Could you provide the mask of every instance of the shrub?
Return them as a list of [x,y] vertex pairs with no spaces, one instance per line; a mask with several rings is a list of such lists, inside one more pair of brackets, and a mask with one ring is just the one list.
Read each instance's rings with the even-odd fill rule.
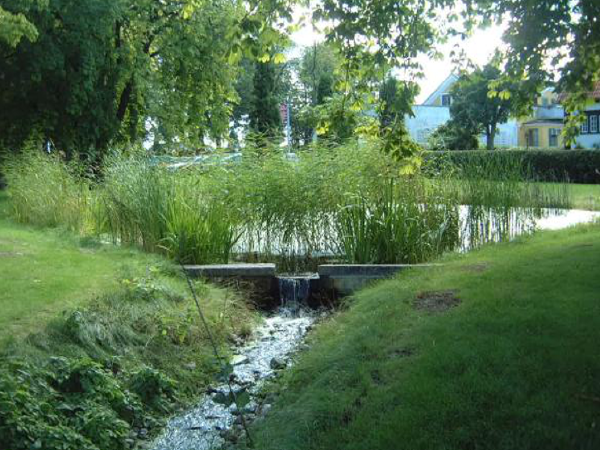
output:
[[461,126],[450,120],[433,131],[428,140],[429,149],[440,151],[453,150],[478,149],[479,145],[478,133],[471,130],[468,130]]
[[587,150],[498,150],[496,151],[465,151],[443,152],[428,152],[425,157],[429,166],[438,167],[449,162],[459,167],[467,165],[477,165],[484,166],[490,158],[496,158],[507,162],[516,161],[528,169],[530,178],[540,181],[551,182],[569,181],[573,183],[600,184],[600,152]]

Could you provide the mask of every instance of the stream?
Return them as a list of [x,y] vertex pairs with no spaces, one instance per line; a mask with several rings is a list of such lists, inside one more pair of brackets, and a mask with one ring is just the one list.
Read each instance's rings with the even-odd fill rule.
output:
[[[322,313],[303,306],[303,302],[309,294],[307,286],[308,281],[295,276],[294,278],[280,278],[282,297],[282,305],[268,317],[254,330],[252,338],[243,345],[234,349],[234,355],[229,361],[232,366],[232,372],[229,378],[231,385],[246,421],[249,422],[266,413],[270,405],[258,401],[257,395],[266,381],[274,377],[278,370],[284,369],[290,364],[293,353],[298,350],[306,334]],[[209,388],[204,396],[200,398],[197,405],[183,414],[170,419],[164,431],[150,448],[154,450],[202,450],[217,449],[230,442],[237,440],[244,432],[240,414],[231,396],[228,382]]]

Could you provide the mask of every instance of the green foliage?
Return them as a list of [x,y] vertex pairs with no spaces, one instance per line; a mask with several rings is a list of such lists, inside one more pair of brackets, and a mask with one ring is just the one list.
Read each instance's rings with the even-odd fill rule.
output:
[[401,83],[392,76],[388,76],[381,84],[379,95],[378,114],[381,127],[384,128],[389,127],[396,123],[403,122],[405,115],[412,114],[412,107],[415,98],[418,93],[419,89],[418,85],[411,83]]
[[485,167],[489,159],[500,159],[507,160],[509,164],[513,164],[509,161],[522,161],[534,180],[552,182],[568,181],[574,183],[600,184],[600,176],[596,170],[600,165],[600,153],[595,151],[580,150],[503,150],[492,153],[483,151],[461,151],[445,153],[439,152],[431,152],[426,154],[425,161],[438,166],[448,160],[458,166],[469,165]]
[[431,150],[441,151],[450,150],[468,150],[477,149],[479,145],[478,133],[472,129],[458,124],[452,120],[449,121],[435,129],[428,139],[428,145]]
[[253,84],[254,92],[252,105],[250,113],[250,126],[252,131],[263,137],[274,138],[280,132],[282,123],[279,109],[280,103],[277,94],[277,79],[275,71],[276,67],[274,63],[270,62],[256,62]]
[[[187,295],[185,281],[170,277],[155,269],[147,272],[145,284],[154,286],[152,301],[148,301],[146,292],[130,290],[128,284],[75,310],[69,310],[46,325],[39,323],[36,331],[25,340],[18,340],[3,345],[0,356],[0,440],[3,448],[19,450],[44,449],[82,450],[125,450],[133,447],[139,430],[145,428],[150,438],[161,428],[164,419],[177,407],[186,406],[195,401],[218,370],[209,342],[191,301],[181,302],[183,294]],[[217,343],[225,353],[230,337],[245,333],[254,316],[235,294],[198,283],[196,287],[202,298],[204,311]],[[185,367],[186,363],[194,363],[194,370]],[[138,278],[127,273],[128,280]]]
[[292,97],[293,110],[292,121],[292,139],[295,146],[309,145],[312,141],[319,123],[319,115],[320,111],[317,107],[326,103],[335,94],[335,87],[340,77],[341,62],[339,53],[330,44],[316,44],[305,49],[300,59],[296,62],[297,82]]
[[[149,134],[154,140],[156,149],[164,150],[183,145],[193,148],[203,146],[203,137],[219,138],[227,135],[232,102],[236,99],[233,87],[236,64],[231,56],[237,54],[238,43],[258,34],[258,29],[249,29],[240,34],[239,28],[248,17],[242,5],[224,1],[164,1],[142,0],[134,2],[116,0],[100,1],[50,0],[46,3],[3,1],[1,6],[10,5],[14,18],[24,14],[40,36],[34,43],[23,39],[14,50],[9,44],[0,43],[0,71],[4,74],[0,83],[0,121],[3,131],[0,142],[3,151],[17,150],[29,138],[51,144],[71,157],[79,156],[90,164],[98,164],[109,145],[116,142],[139,142]],[[260,12],[250,15],[255,20],[262,20],[261,32],[273,31]],[[252,46],[255,51],[263,44],[259,43]]]
[[157,409],[162,409],[167,413],[170,409],[170,403],[174,400],[174,396],[176,391],[176,386],[175,382],[160,372],[150,367],[145,367],[132,375],[131,382],[131,390],[139,396],[143,403]]
[[24,14],[20,12],[15,14],[7,10],[0,6],[0,41],[7,45],[8,47],[15,48],[23,38],[33,42],[37,39],[38,35],[36,27],[28,20]]

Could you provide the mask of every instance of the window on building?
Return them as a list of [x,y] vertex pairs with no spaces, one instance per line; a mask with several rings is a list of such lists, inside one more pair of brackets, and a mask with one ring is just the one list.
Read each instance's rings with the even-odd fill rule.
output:
[[588,125],[588,117],[586,116],[585,115],[583,123],[581,125],[581,133],[584,134],[588,133],[589,132]]
[[442,94],[441,97],[442,106],[450,106],[451,104],[451,95],[449,94]]
[[589,118],[589,132],[592,133],[598,133],[598,115],[590,115]]
[[557,147],[558,145],[558,138],[560,133],[560,129],[552,128],[550,129],[549,130],[549,146],[552,147]]
[[528,146],[533,147],[539,147],[539,131],[536,127],[532,129],[528,130],[527,140]]

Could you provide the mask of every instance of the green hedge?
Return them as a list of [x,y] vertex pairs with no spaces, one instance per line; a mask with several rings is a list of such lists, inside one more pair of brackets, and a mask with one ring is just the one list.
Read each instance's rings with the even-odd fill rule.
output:
[[590,184],[600,184],[600,151],[586,150],[496,150],[492,151],[484,150],[477,150],[473,151],[465,151],[427,152],[425,159],[429,167],[440,168],[445,164],[450,163],[460,166],[476,164],[486,158],[517,159],[522,161],[524,165],[528,166],[537,180],[550,182],[567,180],[573,183]]

